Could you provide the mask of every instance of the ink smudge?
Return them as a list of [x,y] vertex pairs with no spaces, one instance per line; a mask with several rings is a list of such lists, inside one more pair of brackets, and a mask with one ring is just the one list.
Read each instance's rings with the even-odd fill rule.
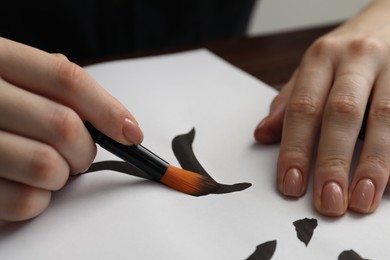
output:
[[[197,159],[194,153],[192,148],[192,144],[194,140],[195,135],[195,131],[193,128],[189,133],[182,135],[176,136],[172,141],[172,148],[174,153],[182,168],[189,171],[195,172],[201,175],[206,176],[215,181],[207,172],[202,166]],[[109,161],[102,161],[93,163],[88,170],[81,174],[105,170],[110,170],[127,174],[146,179],[153,180],[148,175],[141,170],[134,166],[126,162],[122,161],[116,161],[113,160]],[[238,183],[231,185],[221,184],[217,182],[219,184],[219,188],[211,194],[221,194],[235,192],[244,190],[250,187],[252,185],[249,183]]]
[[271,259],[276,249],[276,247],[277,241],[275,240],[271,241],[269,241],[264,243],[257,246],[255,252],[246,259],[248,260],[267,260]]
[[311,239],[313,234],[314,229],[316,228],[318,224],[316,219],[312,218],[312,219],[305,218],[293,222],[293,224],[297,233],[297,237],[307,246]]
[[346,250],[344,251],[339,255],[338,260],[366,260],[368,259],[364,259],[353,250]]
[[[172,148],[175,156],[183,169],[191,171],[208,177],[213,179],[207,172],[200,163],[197,159],[194,153],[192,146],[195,136],[195,131],[194,127],[191,131],[186,134],[176,136],[172,141]],[[231,193],[244,190],[250,187],[252,185],[249,183],[238,183],[230,185],[218,183],[220,184],[220,188],[212,193],[217,194]]]

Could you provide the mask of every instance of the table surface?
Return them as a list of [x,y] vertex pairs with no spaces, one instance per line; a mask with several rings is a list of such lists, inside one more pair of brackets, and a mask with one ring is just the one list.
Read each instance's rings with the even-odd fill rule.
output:
[[316,39],[335,28],[339,24],[331,24],[317,27],[253,37],[248,37],[220,40],[206,43],[159,50],[147,51],[112,57],[107,57],[103,59],[93,59],[77,62],[83,66],[103,61],[118,59],[142,57],[161,54],[170,53],[198,48],[206,48],[236,66],[268,84],[278,89],[287,81],[299,63],[305,51]]

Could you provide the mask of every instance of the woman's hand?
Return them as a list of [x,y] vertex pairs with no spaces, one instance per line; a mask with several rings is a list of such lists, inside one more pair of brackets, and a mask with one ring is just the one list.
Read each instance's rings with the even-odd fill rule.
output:
[[[370,213],[378,207],[389,179],[390,161],[390,0],[377,0],[355,17],[330,33],[317,40],[308,50],[304,56],[301,64],[292,77],[272,103],[270,113],[259,125],[255,131],[255,138],[261,143],[269,143],[281,140],[281,147],[277,168],[277,181],[280,192],[287,196],[298,197],[303,195],[306,191],[311,162],[315,158],[313,195],[315,208],[322,214],[330,216],[339,216],[344,214],[348,208],[361,213]],[[349,184],[352,157],[367,104],[370,99],[371,105],[369,112],[364,143],[358,164],[351,183]]]
[[142,141],[143,135],[135,119],[125,107],[102,88],[81,68],[68,60],[62,55],[53,55],[0,37],[0,220],[11,221],[18,221],[32,218],[43,212],[50,202],[51,192],[60,189],[67,181],[69,174],[82,172],[87,169],[94,159],[96,152],[96,147],[88,132],[84,126],[83,121],[88,120],[103,132],[114,139],[125,144],[137,144]]

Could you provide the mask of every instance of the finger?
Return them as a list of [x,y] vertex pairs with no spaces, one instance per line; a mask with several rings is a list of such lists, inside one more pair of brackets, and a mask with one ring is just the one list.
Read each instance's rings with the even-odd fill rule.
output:
[[369,55],[351,55],[349,54],[341,59],[335,76],[335,80],[326,105],[323,118],[316,164],[314,172],[314,202],[315,206],[320,213],[331,216],[339,216],[345,213],[348,205],[348,196],[347,196],[350,167],[357,138],[362,124],[365,108],[366,107],[378,68],[376,59],[374,59]]
[[51,196],[51,192],[45,190],[32,187],[22,184],[6,180],[0,178],[0,220],[7,221],[20,221],[30,219],[37,216],[45,210],[49,204]]
[[353,210],[362,213],[369,213],[375,210],[378,206],[382,198],[384,191],[389,180],[390,162],[390,138],[388,133],[390,133],[390,91],[388,84],[390,81],[390,68],[386,67],[381,73],[377,80],[375,87],[372,93],[371,105],[367,122],[365,139],[360,158],[354,177],[349,190],[349,207]]
[[1,167],[0,172],[0,179],[5,179],[25,184],[25,185],[48,190],[57,190],[64,186],[69,176],[69,167],[67,163],[58,153],[55,149],[45,144],[29,139],[9,133],[0,130],[0,163]]
[[69,61],[69,60],[64,54],[60,53],[51,53],[52,55],[58,58],[63,59]]
[[66,160],[71,167],[70,172],[75,173],[83,171],[92,163],[96,153],[96,146],[84,125],[82,121],[74,111],[60,104],[54,102],[45,98],[16,87],[5,81],[0,78],[0,112],[2,116],[0,118],[0,129],[12,133],[37,140],[54,147]]
[[22,87],[28,90],[55,100],[65,105],[70,107],[78,113],[83,120],[87,120],[106,134],[112,138],[124,144],[137,144],[141,142],[143,138],[142,133],[135,119],[127,109],[117,100],[95,82],[85,70],[64,58],[60,58],[50,54],[31,47],[8,40],[0,37],[0,67],[1,77],[14,84]]
[[270,112],[258,125],[255,130],[254,135],[255,138],[258,142],[266,144],[273,143],[280,141],[283,125],[284,114],[287,103],[292,91],[292,89],[295,84],[297,72],[296,71],[283,88],[275,98],[271,104]]
[[314,45],[304,58],[299,70],[297,77],[291,96],[287,105],[283,128],[281,146],[277,166],[277,179],[278,187],[281,193],[287,196],[298,197],[305,193],[307,186],[312,153],[314,149],[314,142],[317,136],[323,109],[328,92],[333,78],[332,49],[332,44],[319,43]]

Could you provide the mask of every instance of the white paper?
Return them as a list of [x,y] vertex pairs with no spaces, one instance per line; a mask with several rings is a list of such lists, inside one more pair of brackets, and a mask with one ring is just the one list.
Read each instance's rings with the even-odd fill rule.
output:
[[[34,220],[4,227],[0,231],[0,259],[173,259],[232,260],[245,259],[253,253],[257,245],[273,240],[278,241],[273,259],[337,259],[341,252],[352,249],[365,259],[390,259],[390,228],[389,221],[390,215],[389,194],[385,194],[382,204],[375,213],[365,216],[348,213],[341,218],[333,219],[320,216],[312,207],[311,188],[303,198],[296,200],[285,199],[276,192],[275,166],[279,147],[275,145],[256,145],[252,136],[256,124],[267,114],[270,103],[276,92],[270,87],[205,50],[198,50],[178,54],[97,64],[86,68],[104,87],[126,105],[138,120],[145,134],[144,145],[174,165],[179,165],[171,149],[171,140],[177,135],[186,133],[195,127],[196,134],[193,146],[197,158],[208,172],[219,182],[229,184],[244,182],[252,183],[252,187],[241,192],[194,197],[180,193],[157,183],[111,171],[100,171],[71,179],[64,189],[54,194],[51,205],[46,212]],[[298,239],[292,222],[304,218],[315,218],[319,221],[308,247]],[[99,148],[96,161],[118,158]]]

